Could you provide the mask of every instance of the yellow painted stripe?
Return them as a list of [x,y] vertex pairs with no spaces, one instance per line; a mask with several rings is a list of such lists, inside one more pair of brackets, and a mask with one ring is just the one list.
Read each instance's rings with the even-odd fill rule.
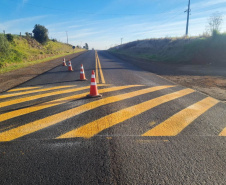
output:
[[220,136],[226,136],[226,126],[219,135]]
[[175,136],[178,134],[185,128],[201,115],[219,102],[218,100],[208,97],[188,107],[177,113],[163,122],[147,132],[142,135],[143,136]]
[[99,83],[99,78],[98,69],[98,65],[97,52],[95,50],[95,55],[96,69],[96,75],[95,73],[96,77],[95,75],[96,79],[96,83]]
[[71,86],[73,85],[69,85],[67,86],[60,86],[48,88],[44,88],[39,90],[33,90],[22,92],[21,92],[10,94],[1,95],[0,98],[1,99],[11,97],[22,95],[33,93],[37,93],[46,91],[59,89],[73,87],[76,85]]
[[105,81],[103,73],[101,66],[101,65],[98,55],[97,55],[99,67],[100,72],[101,80],[104,85]]
[[[38,120],[19,127],[0,133],[0,141],[10,141],[39,130],[50,126],[58,123],[66,119],[68,119],[85,112],[107,104],[126,99],[143,94],[148,93],[146,88],[143,93],[142,90],[141,90],[134,92],[128,93],[121,95],[114,96],[88,103],[77,107],[57,114]],[[171,86],[164,86],[162,87],[155,87],[149,88],[149,92],[151,92],[166,88]]]
[[146,111],[159,105],[167,102],[194,92],[194,90],[190,89],[186,89],[180,91],[165,95],[162,96],[130,107],[121,110],[101,118],[85,125],[71,131],[62,135],[57,138],[65,138],[80,137],[89,138],[108,128],[109,128],[124,121],[140,114]]
[[30,87],[18,88],[12,89],[6,92],[13,92],[25,90],[28,90],[41,88],[41,86],[37,86],[35,87]]
[[[65,103],[81,98],[85,97],[88,93],[84,93],[80,94],[63,98],[58,99],[51,101],[39,104],[39,105],[32,106],[30,107],[17,110],[9,112],[2,114],[0,114],[0,122],[3,121],[14,118],[15,117],[23,115],[40,110],[58,105]],[[140,85],[130,85],[126,86],[121,86],[108,88],[102,89],[99,90],[100,93],[110,92],[120,90],[129,88],[133,87],[142,86]],[[88,89],[90,87],[88,86],[86,87],[84,87],[76,90]]]
[[[75,88],[64,90],[57,91],[48,93],[41,94],[27,97],[16,99],[4,102],[2,102],[0,103],[0,107],[3,107],[12,105],[20,103],[29,101],[45,97],[61,94],[74,92],[87,89],[90,87],[88,86],[80,88]],[[98,85],[101,86],[106,86],[108,85],[102,84]]]

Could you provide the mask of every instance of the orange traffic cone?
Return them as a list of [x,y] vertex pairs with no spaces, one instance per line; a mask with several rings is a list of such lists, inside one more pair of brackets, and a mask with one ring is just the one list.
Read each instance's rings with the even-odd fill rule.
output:
[[98,93],[97,84],[96,83],[94,69],[92,72],[91,79],[90,94],[86,96],[89,97],[94,98],[95,97],[99,97],[103,96]]
[[66,64],[65,57],[63,60],[63,66],[68,66]]
[[69,71],[73,71],[71,61],[69,59],[68,70]]
[[85,77],[85,72],[84,71],[83,64],[81,64],[80,73],[80,80],[84,80],[83,81],[87,80]]

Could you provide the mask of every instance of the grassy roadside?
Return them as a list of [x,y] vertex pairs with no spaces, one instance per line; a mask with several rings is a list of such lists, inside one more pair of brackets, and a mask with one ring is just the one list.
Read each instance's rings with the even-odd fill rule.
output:
[[44,45],[42,45],[28,35],[26,36],[10,35],[10,37],[6,37],[9,35],[6,35],[0,34],[0,74],[1,74],[18,69],[44,62],[47,62],[53,59],[54,59],[83,51],[85,50],[83,49],[77,48],[73,50],[71,45],[58,42],[55,40],[50,40]]
[[77,50],[74,52],[69,52],[71,53],[57,55],[42,59],[28,62],[18,63],[11,63],[6,66],[8,67],[0,68],[0,74],[1,74],[15,70],[29,66],[40,63],[45,62],[47,62],[53,59],[57,59],[56,58],[62,57],[73,54],[73,53],[77,53],[82,51],[84,50]]
[[190,37],[170,38],[149,39],[131,42],[109,49],[110,52],[116,53],[142,59],[158,62],[177,64],[224,64],[225,66],[226,60],[226,33],[221,34],[217,33],[215,35],[211,36]]

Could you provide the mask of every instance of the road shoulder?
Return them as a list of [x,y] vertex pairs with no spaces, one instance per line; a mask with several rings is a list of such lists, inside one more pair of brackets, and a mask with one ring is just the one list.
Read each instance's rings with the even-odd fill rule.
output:
[[[52,69],[62,64],[62,59],[65,57],[59,57],[59,58],[51,60],[48,61],[23,68],[17,70],[2,74],[0,74],[0,92],[2,92],[6,91],[23,83],[35,77]],[[65,56],[66,61],[70,59],[74,58],[86,52],[87,51],[83,51],[81,52]]]
[[147,60],[134,58],[130,56],[127,56],[110,52],[109,53],[123,60],[139,67],[147,71],[154,73],[163,77],[164,78],[181,85],[187,87],[191,88],[208,95],[222,101],[226,103],[226,72],[222,72],[222,67],[205,66],[201,66],[195,65],[191,66],[185,65],[181,66],[173,64],[174,65],[169,65],[161,63],[152,62]]

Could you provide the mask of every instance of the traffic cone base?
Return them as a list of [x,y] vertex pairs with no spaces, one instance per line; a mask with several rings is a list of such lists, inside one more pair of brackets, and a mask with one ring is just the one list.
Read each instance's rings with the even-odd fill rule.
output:
[[101,97],[103,96],[100,94],[93,96],[89,94],[90,95],[87,95],[88,98],[92,98]]

